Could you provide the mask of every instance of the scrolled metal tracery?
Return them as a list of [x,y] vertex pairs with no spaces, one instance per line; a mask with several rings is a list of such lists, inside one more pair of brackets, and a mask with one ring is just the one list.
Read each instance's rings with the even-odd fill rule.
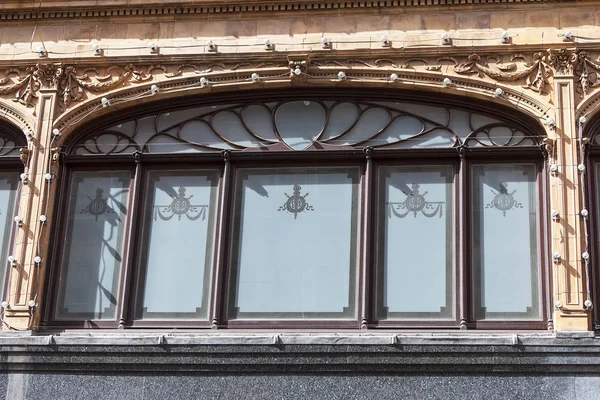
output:
[[372,147],[384,149],[482,147],[539,147],[541,138],[528,133],[517,124],[479,113],[455,108],[404,102],[344,100],[333,101],[309,99],[206,106],[156,114],[122,123],[87,136],[72,145],[69,152],[73,154],[127,154],[139,151],[146,153],[217,152],[224,150],[241,151],[267,149],[290,150],[350,148]]

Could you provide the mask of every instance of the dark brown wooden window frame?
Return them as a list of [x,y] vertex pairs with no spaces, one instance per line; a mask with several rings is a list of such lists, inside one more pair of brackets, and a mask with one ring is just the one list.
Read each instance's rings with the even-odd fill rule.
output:
[[[127,168],[133,170],[129,210],[139,209],[148,184],[145,178],[149,169],[164,167],[215,168],[222,172],[218,187],[214,253],[211,279],[209,319],[205,320],[132,320],[137,278],[140,270],[139,253],[142,247],[141,228],[142,212],[132,212],[127,216],[125,254],[121,272],[116,320],[71,321],[54,319],[61,255],[55,244],[51,247],[49,277],[42,325],[57,328],[212,328],[247,329],[323,329],[327,330],[364,328],[385,329],[437,329],[538,330],[547,329],[552,319],[549,301],[551,282],[548,239],[547,202],[548,197],[547,166],[543,150],[536,146],[510,148],[494,147],[431,149],[376,150],[362,148],[320,149],[313,148],[301,151],[279,150],[226,151],[222,153],[180,154],[151,154],[82,156],[69,154],[65,156],[55,213],[57,222],[64,220],[72,171],[86,169]],[[350,320],[229,320],[227,312],[230,266],[230,249],[235,186],[235,172],[237,168],[258,167],[328,166],[329,165],[359,166],[361,173],[359,187],[361,200],[359,206],[359,253],[357,265],[357,318]],[[379,166],[417,165],[428,162],[454,166],[454,173],[455,273],[455,319],[439,321],[435,320],[412,321],[376,319],[375,283],[377,279],[377,249],[378,213],[377,170]],[[472,268],[470,258],[471,229],[469,211],[471,207],[470,168],[473,163],[515,163],[519,161],[537,165],[537,178],[539,225],[538,240],[539,288],[541,299],[541,320],[474,320],[472,293],[469,288]],[[402,94],[401,100],[441,105],[446,101],[468,110],[514,122],[526,132],[541,137],[541,130],[535,122],[527,118],[517,121],[513,111],[506,107],[475,104],[453,97],[440,96],[435,102],[422,93],[408,92]],[[301,91],[294,94],[277,94],[277,99],[293,98],[338,99],[366,98],[384,101],[399,100],[399,92],[385,91],[378,93],[359,91],[341,91],[334,93]],[[271,99],[272,91],[259,95],[222,95],[202,100],[206,105]],[[104,127],[141,115],[131,111],[100,125]],[[65,222],[53,226],[53,243],[64,234]],[[95,131],[89,127],[72,138],[75,144]],[[190,107],[191,103],[183,102],[172,110]],[[160,107],[149,107],[145,115],[159,111]]]
[[[27,141],[23,134],[13,125],[0,119],[0,137],[2,141],[2,146],[0,146],[0,168],[3,172],[24,173],[24,162],[20,156],[28,157],[28,153],[19,151],[19,154],[15,154],[16,149],[6,154],[4,146],[8,143],[13,143],[17,149],[27,149]],[[8,222],[12,228],[7,247],[7,255],[10,255],[14,249],[16,242],[19,229],[15,225],[14,218],[19,210],[22,185],[20,183],[15,194],[15,200],[14,209]],[[8,300],[8,291],[10,284],[12,269],[7,260],[1,260],[4,266],[4,276],[3,283],[0,294],[3,302]]]
[[598,193],[598,179],[600,179],[596,166],[600,166],[600,144],[596,143],[600,129],[600,118],[596,117],[591,121],[586,124],[583,134],[583,138],[588,140],[583,153],[584,160],[579,161],[585,165],[586,169],[584,180],[586,187],[583,194],[586,198],[586,202],[585,206],[589,213],[587,219],[588,223],[589,251],[591,260],[589,270],[588,283],[591,294],[591,299],[594,305],[592,312],[593,319],[592,324],[594,330],[600,331],[600,307],[597,306],[600,300],[600,273],[598,270],[598,262],[594,260],[600,260],[600,248],[597,244],[600,240],[600,193]]

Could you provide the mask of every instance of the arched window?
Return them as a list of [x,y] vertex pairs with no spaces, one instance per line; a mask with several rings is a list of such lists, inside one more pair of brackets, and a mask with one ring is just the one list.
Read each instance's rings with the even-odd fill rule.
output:
[[[595,260],[599,260],[600,250],[600,220],[598,216],[600,212],[600,196],[598,191],[600,186],[600,135],[597,134],[600,130],[600,120],[597,116],[585,124],[585,131],[580,142],[582,144],[580,156],[582,156],[580,165],[584,165],[585,169],[579,175],[581,187],[586,189],[583,194],[582,208],[585,212],[580,211],[580,215],[587,226],[583,227],[590,236],[584,235],[585,240],[584,247],[581,252],[587,252],[591,256],[586,260],[582,260],[586,265],[586,272],[591,275],[587,281],[587,292],[586,299],[590,299],[592,290],[594,298],[593,304],[598,304],[600,289],[600,285],[597,264]],[[596,330],[600,328],[600,315],[598,307],[594,307],[593,314],[593,323]]]
[[406,327],[545,328],[548,311],[544,300],[546,257],[543,248],[545,185],[540,173],[544,167],[538,126],[527,117],[507,118],[505,110],[443,98],[436,102],[418,96],[331,94],[313,95],[300,91],[292,98],[277,98],[271,95],[218,99],[177,109],[149,111],[93,131],[82,132],[68,144],[61,199],[58,203],[58,254],[54,257],[48,323],[60,326],[294,327],[307,328]]
[[7,298],[10,272],[10,262],[7,261],[15,244],[16,228],[20,222],[20,216],[15,221],[15,218],[18,214],[18,200],[22,184],[21,175],[23,172],[23,163],[28,157],[26,141],[23,134],[14,126],[6,122],[0,120],[0,259],[3,260],[3,267],[0,271],[0,285],[3,300]]

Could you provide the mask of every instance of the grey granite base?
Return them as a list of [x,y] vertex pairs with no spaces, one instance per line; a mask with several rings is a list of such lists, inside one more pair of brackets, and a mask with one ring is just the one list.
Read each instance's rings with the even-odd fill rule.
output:
[[517,376],[472,375],[460,376],[418,375],[345,375],[341,374],[313,375],[296,374],[284,375],[273,374],[211,375],[202,374],[169,376],[157,375],[133,375],[18,373],[10,375],[5,398],[10,400],[33,399],[47,400],[68,399],[142,399],[147,400],[184,399],[402,399],[483,399],[487,400],[528,399],[598,400],[600,392],[600,376]]
[[600,340],[590,336],[559,338],[553,335],[342,335],[278,334],[273,335],[181,334],[141,334],[137,333],[37,335],[1,333],[0,338],[0,396],[10,400],[33,399],[372,399],[569,399],[600,399]]

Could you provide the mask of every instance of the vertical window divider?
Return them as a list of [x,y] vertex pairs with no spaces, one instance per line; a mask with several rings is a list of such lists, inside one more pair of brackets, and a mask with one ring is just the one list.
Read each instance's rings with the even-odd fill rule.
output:
[[136,237],[139,223],[139,218],[137,210],[144,210],[141,193],[142,187],[142,177],[141,152],[137,151],[132,154],[135,164],[135,169],[133,179],[134,184],[132,196],[130,203],[130,211],[129,231],[127,235],[127,240],[125,261],[122,266],[123,270],[123,280],[121,283],[121,297],[122,301],[118,302],[119,306],[118,317],[119,323],[118,328],[123,329],[127,324],[131,322],[132,307],[135,296],[135,292],[136,288],[132,277],[138,266],[136,254],[138,253]]
[[220,319],[224,308],[224,290],[223,286],[225,282],[224,278],[228,230],[227,228],[230,203],[228,194],[231,190],[231,175],[230,150],[223,150],[222,153],[224,164],[223,175],[220,183],[220,187],[217,204],[219,204],[217,219],[217,225],[215,234],[216,240],[215,256],[213,262],[212,286],[210,304],[210,311],[211,329],[218,329],[222,322]]
[[359,291],[360,311],[360,329],[367,329],[370,315],[369,314],[371,286],[370,277],[370,273],[372,269],[371,261],[372,227],[372,210],[371,201],[373,193],[373,173],[372,160],[373,148],[368,146],[363,149],[366,160],[366,167],[364,173],[363,195],[362,197],[363,211],[362,215],[361,252],[362,258],[359,267],[360,273],[360,287]]
[[59,158],[59,167],[57,174],[60,178],[57,189],[54,194],[54,205],[53,218],[55,222],[51,226],[51,230],[49,237],[47,259],[52,261],[45,270],[45,281],[44,297],[39,301],[47,304],[42,308],[43,312],[40,322],[40,326],[47,326],[48,322],[52,320],[54,310],[56,306],[56,296],[58,284],[57,279],[52,279],[52,276],[60,273],[60,264],[58,260],[62,259],[62,251],[55,248],[61,244],[58,238],[62,237],[65,215],[67,214],[66,210],[67,196],[72,171],[66,169],[64,165],[64,153],[63,157]]
[[[598,165],[596,158],[592,158],[590,153],[586,160],[586,169],[590,172],[586,174],[587,182],[587,189],[585,193],[588,198],[588,212],[590,236],[590,242],[592,245],[593,252],[589,252],[598,260],[600,260],[598,256],[599,250],[597,245],[599,241],[598,234],[599,227],[597,213],[598,215],[598,201],[597,190],[598,175],[597,171]],[[598,304],[599,285],[598,284],[598,274],[593,267],[590,278],[591,280],[592,299],[594,306],[592,312],[592,325],[595,330],[600,329],[599,321]],[[548,292],[548,298],[547,302],[550,308],[548,312],[552,311],[552,292]],[[550,287],[553,288],[553,282],[550,282]],[[551,276],[551,269],[547,275]],[[594,213],[592,210],[596,210]],[[551,252],[548,257],[550,257]]]
[[[553,330],[553,304],[552,293],[553,281],[552,270],[553,262],[551,258],[551,221],[541,217],[539,219],[541,227],[540,231],[541,237],[539,242],[541,247],[540,256],[540,273],[543,280],[543,292],[541,298],[543,303],[542,305],[545,310],[547,325],[547,330]],[[541,192],[538,211],[541,216],[549,214],[548,206],[550,197],[550,185],[548,177],[550,176],[548,169],[549,154],[546,147],[542,147],[543,160],[541,164],[541,168],[538,168],[538,181]]]
[[61,270],[61,265],[64,255],[61,247],[62,243],[57,238],[63,238],[66,231],[66,226],[65,219],[68,218],[68,202],[71,184],[71,178],[74,170],[65,168],[64,157],[61,162],[61,169],[58,176],[62,177],[58,190],[61,190],[55,196],[54,224],[50,234],[48,260],[53,260],[46,271],[47,275],[45,280],[48,284],[45,293],[45,298],[39,301],[46,301],[45,311],[40,322],[40,326],[46,326],[54,320],[56,307],[58,302],[59,284],[59,280],[50,278],[55,275],[60,276]]
[[458,170],[457,201],[455,214],[456,228],[457,263],[458,277],[457,275],[458,286],[459,326],[460,330],[466,330],[468,318],[468,300],[469,286],[467,269],[467,265],[471,264],[467,254],[468,232],[467,220],[468,214],[466,211],[467,204],[471,201],[468,191],[468,181],[467,177],[468,167],[466,157],[467,146],[461,145],[458,149],[460,160]]

